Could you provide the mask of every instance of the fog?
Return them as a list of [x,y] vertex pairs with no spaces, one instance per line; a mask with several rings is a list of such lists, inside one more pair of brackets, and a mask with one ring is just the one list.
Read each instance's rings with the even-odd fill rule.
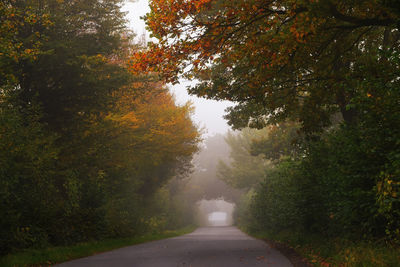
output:
[[233,215],[235,204],[228,202],[223,199],[206,200],[204,199],[197,203],[197,223],[201,226],[229,226],[234,223],[233,219]]
[[[236,190],[229,187],[217,177],[217,165],[219,160],[227,161],[229,154],[229,148],[222,135],[216,133],[226,133],[229,127],[223,118],[224,109],[232,104],[226,101],[212,101],[188,95],[185,88],[191,83],[181,81],[181,84],[170,86],[171,90],[174,94],[178,103],[182,104],[189,100],[192,101],[195,107],[193,118],[195,122],[206,129],[205,137],[207,137],[199,154],[195,156],[194,161],[195,169],[185,187],[185,200],[193,206],[196,221],[199,225],[216,226],[233,225],[233,213],[235,206],[234,202],[238,200],[240,193]],[[145,29],[145,22],[139,18],[150,11],[149,5],[147,0],[138,0],[124,3],[123,11],[127,11],[127,16],[131,28],[138,34],[138,40],[143,36],[149,40],[151,39],[148,32]]]
[[200,152],[193,159],[194,170],[189,178],[186,186],[187,198],[192,200],[195,220],[195,223],[201,226],[225,226],[234,225],[234,220],[233,215],[235,207],[235,202],[239,200],[241,193],[237,190],[230,187],[223,181],[218,178],[218,164],[220,160],[228,161],[230,150],[228,145],[225,141],[223,135],[218,134],[207,137],[204,141]]

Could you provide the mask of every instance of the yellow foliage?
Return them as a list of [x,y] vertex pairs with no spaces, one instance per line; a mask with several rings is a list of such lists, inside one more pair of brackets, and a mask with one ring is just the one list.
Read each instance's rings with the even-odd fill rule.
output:
[[200,134],[198,130],[191,120],[190,116],[194,109],[189,102],[181,107],[175,104],[173,96],[164,88],[162,84],[153,82],[140,82],[132,84],[130,88],[125,88],[116,93],[117,101],[115,111],[107,116],[108,120],[118,124],[119,132],[116,137],[122,138],[126,144],[126,148],[134,152],[136,157],[142,157],[145,155],[147,160],[155,165],[168,161],[172,162],[181,157],[189,157],[198,150],[197,145],[200,139]]

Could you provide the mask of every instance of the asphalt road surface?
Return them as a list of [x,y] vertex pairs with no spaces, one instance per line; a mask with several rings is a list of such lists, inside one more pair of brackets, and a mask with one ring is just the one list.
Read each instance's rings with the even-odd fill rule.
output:
[[250,237],[234,227],[205,227],[196,229],[193,233],[182,236],[131,246],[111,251],[88,257],[67,262],[55,266],[64,267],[85,267],[89,266],[98,267],[108,266],[113,267],[204,267],[231,267],[254,266],[288,267],[293,265],[283,255],[262,241]]

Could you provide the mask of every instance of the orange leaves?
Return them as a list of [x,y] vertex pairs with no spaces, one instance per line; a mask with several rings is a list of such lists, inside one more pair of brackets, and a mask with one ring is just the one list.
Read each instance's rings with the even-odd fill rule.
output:
[[107,116],[108,120],[118,124],[119,134],[114,138],[121,138],[125,143],[126,148],[142,155],[146,155],[155,162],[161,162],[172,157],[172,160],[178,157],[190,157],[197,149],[197,143],[199,140],[199,133],[189,117],[193,109],[189,104],[182,106],[177,106],[171,94],[163,87],[161,83],[149,82],[139,82],[141,83],[132,84],[131,88],[122,89],[117,96],[118,100],[115,111]]
[[[17,62],[21,59],[35,60],[40,51],[41,42],[42,36],[37,32],[33,32],[32,29],[35,25],[45,26],[44,27],[51,25],[47,14],[38,15],[29,7],[23,10],[12,5],[14,4],[8,4],[3,1],[0,4],[0,61],[12,61]],[[32,33],[30,37],[24,39],[18,34],[23,31]]]
[[174,76],[177,72],[177,62],[179,62],[179,55],[177,55],[170,49],[157,45],[152,45],[150,50],[138,51],[132,54],[128,62],[128,68],[133,74],[138,75],[145,75],[151,73],[158,73],[162,72],[163,75],[166,79],[166,81],[174,83],[176,81],[176,77]]
[[151,65],[155,64],[155,61],[153,61],[154,57],[145,52],[143,52],[139,51],[139,52],[134,53],[131,57],[128,63],[129,68],[132,73],[137,75],[142,73],[146,73],[150,72],[151,66]]
[[193,1],[188,1],[195,7],[196,11],[197,11],[201,10],[203,7],[205,5],[211,2],[211,0],[197,0]]
[[171,33],[171,31],[169,32],[165,31],[165,27],[172,31],[176,26],[180,24],[181,20],[182,20],[203,10],[206,5],[212,1],[210,0],[150,0],[149,3],[151,9],[151,13],[147,15],[146,19],[148,25],[151,29],[153,33],[163,35]]
[[131,129],[138,129],[141,122],[137,117],[134,112],[129,112],[125,114],[109,114],[106,118],[106,119],[117,123],[121,126],[123,127],[127,127]]
[[160,63],[160,58],[157,53],[152,53],[139,51],[139,52],[134,53],[131,57],[128,63],[130,71],[135,74],[140,74],[140,72],[144,72],[147,73],[153,70],[154,68],[153,66],[157,65],[157,63]]
[[[202,68],[208,68],[213,63],[218,63],[215,59],[227,54],[241,55],[240,58],[229,58],[230,65],[237,65],[237,61],[247,56],[253,57],[259,61],[260,69],[270,68],[274,66],[281,66],[288,63],[289,57],[303,48],[305,58],[310,55],[309,51],[330,33],[323,30],[332,21],[332,16],[320,1],[264,1],[260,0],[246,1],[233,1],[223,0],[219,1],[203,0],[150,0],[151,11],[146,17],[147,23],[155,37],[159,39],[159,46],[152,46],[150,50],[143,55],[134,57],[132,69],[141,71],[145,69],[160,72],[171,80],[176,80],[176,76],[185,72],[192,72],[190,76],[195,77],[198,70]],[[367,17],[366,14],[376,12],[375,10],[358,6],[347,10],[354,10],[356,17]],[[266,60],[271,53],[275,53],[276,57],[272,62]],[[338,4],[339,11],[348,4]]]
[[[193,18],[208,8],[211,4],[211,0],[153,0],[149,2],[151,12],[145,16],[147,26],[151,29],[153,36],[159,39],[159,44],[151,44],[149,50],[138,52],[132,55],[129,65],[130,70],[135,74],[154,72],[159,72],[165,77],[168,82],[177,82],[176,77],[180,70],[185,67],[184,61],[188,59],[188,55],[194,51],[207,50],[211,48],[212,44],[209,40],[204,42],[193,42],[197,33],[196,25],[190,26],[194,23]],[[204,57],[205,53],[201,55]]]
[[[176,76],[180,73],[185,72],[189,69],[196,72],[200,69],[210,67],[209,63],[216,63],[222,54],[238,55],[228,60],[231,64],[242,59],[244,55],[251,55],[261,61],[266,58],[272,49],[281,49],[277,44],[293,45],[293,41],[288,42],[284,39],[293,39],[297,42],[304,43],[308,32],[304,29],[294,27],[290,28],[290,32],[285,30],[293,24],[283,25],[285,21],[291,21],[290,16],[296,16],[297,14],[290,15],[296,6],[285,13],[286,4],[269,6],[261,0],[255,0],[250,3],[246,1],[233,2],[224,0],[216,4],[209,0],[150,0],[151,12],[146,17],[147,23],[153,33],[159,40],[159,45],[152,45],[149,51],[138,53],[133,55],[130,66],[134,73],[157,71],[166,77],[168,81],[176,81]],[[287,53],[276,54],[284,57],[267,63],[271,66],[275,62],[283,62],[287,60]],[[195,72],[187,77],[195,76]],[[288,6],[294,6],[291,1]],[[260,30],[263,34],[260,40]]]

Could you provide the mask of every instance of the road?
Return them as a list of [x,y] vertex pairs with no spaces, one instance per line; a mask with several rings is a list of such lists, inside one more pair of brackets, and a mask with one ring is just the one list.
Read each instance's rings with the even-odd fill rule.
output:
[[234,227],[204,227],[198,229],[192,233],[183,236],[131,246],[76,260],[57,265],[55,266],[64,267],[101,267],[105,266],[116,267],[219,267],[265,266],[276,267],[287,267],[292,266],[288,259],[280,253],[262,241],[250,237]]

